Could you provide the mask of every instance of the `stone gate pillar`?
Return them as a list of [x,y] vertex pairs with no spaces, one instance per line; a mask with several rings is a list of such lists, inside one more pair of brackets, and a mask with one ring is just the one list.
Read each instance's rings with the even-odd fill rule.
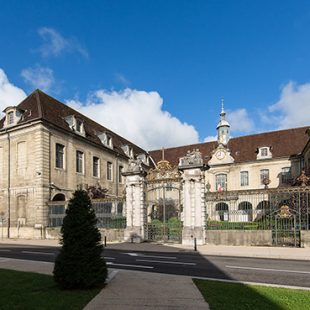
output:
[[195,237],[198,245],[205,244],[205,219],[206,215],[205,198],[205,179],[204,174],[205,166],[201,154],[198,149],[188,153],[185,157],[180,158],[179,166],[179,170],[182,171],[183,187],[182,195],[183,203],[183,221],[182,244],[187,245],[194,245],[194,239]]
[[131,160],[130,159],[128,169],[121,175],[125,176],[126,180],[126,227],[124,237],[125,241],[135,242],[138,243],[144,241],[145,229],[145,225],[147,221],[147,210],[145,198],[145,180],[146,172],[143,167],[141,160],[137,160]]

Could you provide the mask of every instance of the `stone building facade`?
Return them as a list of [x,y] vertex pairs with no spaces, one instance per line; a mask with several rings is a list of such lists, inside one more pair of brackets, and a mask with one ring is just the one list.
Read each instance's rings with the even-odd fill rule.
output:
[[17,106],[8,107],[4,110],[5,116],[0,123],[0,212],[5,230],[1,231],[6,237],[45,238],[45,227],[57,226],[57,218],[63,216],[66,205],[72,194],[78,188],[88,189],[92,187],[108,189],[106,195],[111,201],[123,200],[126,182],[121,173],[128,168],[128,159],[140,156],[147,167],[148,163],[148,154],[144,150],[51,97],[40,91],[36,90]]
[[[149,236],[163,226],[163,235],[176,230],[175,226],[165,226],[172,217],[181,223],[180,240],[184,244],[192,244],[194,239],[199,245],[210,241],[211,232],[206,231],[213,226],[222,227],[220,223],[239,223],[239,228],[247,229],[246,223],[252,223],[263,218],[265,210],[270,204],[270,195],[265,189],[282,191],[296,185],[302,185],[308,188],[310,167],[310,147],[308,127],[294,128],[239,137],[230,138],[230,128],[223,105],[217,127],[217,141],[208,142],[147,152],[129,141],[37,89],[17,106],[11,106],[4,109],[5,116],[0,122],[0,218],[2,236],[26,238],[49,238],[49,228],[60,226],[69,199],[77,188],[85,189],[95,198],[106,197],[111,202],[108,212],[121,215],[126,219],[126,228],[121,238],[134,241],[150,240]],[[254,237],[269,240],[270,236],[269,232],[264,231]],[[306,223],[310,222],[310,214],[306,213]],[[247,237],[255,233],[243,232]],[[106,208],[98,202],[100,208]],[[99,196],[94,197],[94,190]],[[157,222],[156,227],[150,225]],[[305,228],[310,229],[307,223]],[[232,236],[231,230],[228,235]]]

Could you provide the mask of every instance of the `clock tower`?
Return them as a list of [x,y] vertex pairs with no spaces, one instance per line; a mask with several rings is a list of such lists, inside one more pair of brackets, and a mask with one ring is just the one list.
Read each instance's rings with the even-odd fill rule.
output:
[[220,120],[217,126],[217,140],[219,145],[221,145],[226,146],[228,143],[230,135],[230,125],[226,119],[226,114],[224,110],[224,99],[222,99],[221,102],[221,107]]
[[217,139],[218,145],[211,155],[211,159],[209,160],[208,164],[210,167],[218,165],[229,164],[233,163],[234,159],[231,155],[230,150],[227,148],[230,136],[230,125],[226,119],[226,114],[224,110],[224,99],[222,99],[221,102],[221,107],[220,120],[217,126]]

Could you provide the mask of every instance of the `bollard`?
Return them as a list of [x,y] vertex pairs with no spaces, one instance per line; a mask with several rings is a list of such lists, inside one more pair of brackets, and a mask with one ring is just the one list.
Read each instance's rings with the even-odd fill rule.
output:
[[104,245],[106,248],[107,244],[107,238],[108,237],[104,236]]
[[194,251],[197,251],[197,240],[198,239],[194,238]]

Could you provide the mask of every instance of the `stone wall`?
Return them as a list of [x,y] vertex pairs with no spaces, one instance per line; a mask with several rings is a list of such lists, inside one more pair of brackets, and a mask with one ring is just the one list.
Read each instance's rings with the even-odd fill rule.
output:
[[310,247],[310,231],[301,231],[301,247]]
[[208,230],[206,233],[206,243],[216,245],[223,245],[246,246],[272,246],[272,230],[251,230],[247,231],[241,230]]
[[[114,242],[112,241],[123,242],[124,240],[124,229],[109,229],[99,228],[103,242],[104,240],[105,235],[107,238],[107,242]],[[60,228],[46,228],[46,239],[59,239],[60,237]]]

